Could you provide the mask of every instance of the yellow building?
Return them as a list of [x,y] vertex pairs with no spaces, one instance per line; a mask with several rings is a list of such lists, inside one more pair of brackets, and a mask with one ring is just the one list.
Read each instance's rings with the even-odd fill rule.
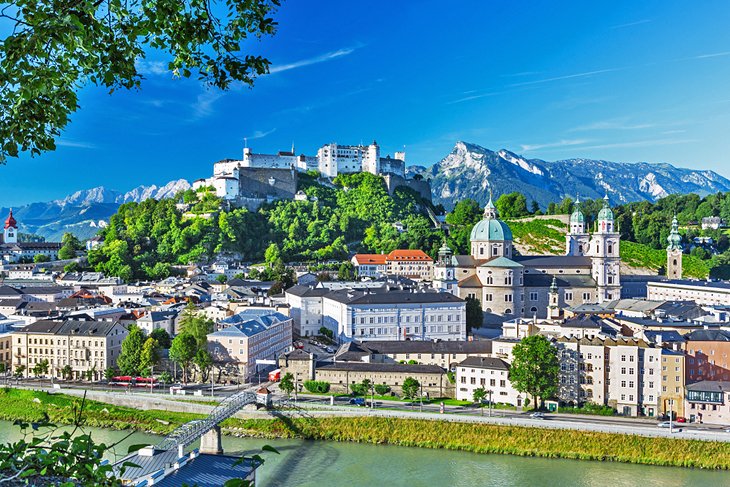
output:
[[676,351],[663,348],[661,360],[661,380],[660,413],[669,414],[671,401],[671,410],[675,413],[676,417],[684,417],[685,375],[684,364],[685,366],[685,355],[680,351]]

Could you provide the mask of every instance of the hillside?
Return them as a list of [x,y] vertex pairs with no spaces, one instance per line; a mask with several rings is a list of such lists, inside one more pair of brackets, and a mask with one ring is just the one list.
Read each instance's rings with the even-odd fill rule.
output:
[[[535,254],[544,254],[563,255],[565,250],[565,236],[567,232],[568,215],[549,215],[516,219],[507,221],[513,233],[515,247],[522,255]],[[664,250],[653,249],[648,245],[622,240],[620,246],[620,252],[622,260],[622,274],[656,274],[663,271],[666,263],[666,254]],[[708,262],[691,255],[683,255],[683,272],[685,276],[703,279],[709,275],[710,270]]]
[[587,159],[573,159],[553,161],[526,158],[506,150],[493,151],[472,143],[457,142],[452,151],[430,168],[411,166],[409,171],[431,179],[434,202],[452,208],[456,202],[465,198],[473,198],[484,206],[492,190],[495,199],[502,194],[517,192],[524,194],[529,203],[534,199],[544,210],[549,203],[579,194],[581,198],[599,199],[607,193],[613,205],[637,201],[655,201],[670,194],[696,193],[702,196],[720,191],[730,191],[730,181],[712,171],[677,168],[669,164],[655,164],[643,162],[626,163]]

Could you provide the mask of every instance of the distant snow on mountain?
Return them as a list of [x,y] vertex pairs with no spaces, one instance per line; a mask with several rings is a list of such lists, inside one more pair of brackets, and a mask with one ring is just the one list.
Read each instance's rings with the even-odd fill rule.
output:
[[460,141],[456,143],[451,152],[431,167],[412,166],[407,169],[410,175],[419,174],[431,180],[434,201],[449,208],[462,198],[473,198],[483,204],[487,201],[491,190],[495,198],[502,194],[517,191],[525,194],[529,202],[534,199],[544,208],[552,201],[557,201],[565,197],[600,198],[607,194],[613,204],[644,200],[654,201],[673,193],[697,193],[701,195],[722,191],[730,191],[730,180],[712,171],[679,168],[665,163],[624,163],[580,158],[552,161],[526,158],[506,150],[493,151],[475,144]]
[[[76,192],[64,198],[48,202],[35,203],[13,208],[14,214],[19,223],[21,232],[41,235],[49,241],[58,241],[65,232],[71,232],[83,239],[91,237],[108,224],[108,220],[117,210],[121,204],[131,202],[140,202],[150,198],[161,199],[173,197],[176,193],[189,189],[191,185],[184,179],[177,179],[162,185],[140,186],[127,192],[122,192],[101,186]],[[0,215],[6,215],[10,209],[0,207]]]

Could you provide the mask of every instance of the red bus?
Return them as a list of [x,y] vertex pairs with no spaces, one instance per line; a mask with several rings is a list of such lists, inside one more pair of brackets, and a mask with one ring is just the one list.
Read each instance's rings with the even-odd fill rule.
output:
[[116,386],[123,386],[148,387],[151,385],[156,385],[158,381],[153,378],[138,377],[126,376],[114,376],[109,383],[109,385]]
[[277,369],[270,372],[269,372],[268,376],[268,380],[271,382],[277,382],[281,380],[281,369]]

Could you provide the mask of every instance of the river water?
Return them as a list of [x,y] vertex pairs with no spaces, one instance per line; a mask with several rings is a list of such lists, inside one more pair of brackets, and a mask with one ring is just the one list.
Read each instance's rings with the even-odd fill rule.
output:
[[[259,487],[307,486],[314,487],[343,486],[473,487],[478,486],[521,486],[532,487],[551,486],[618,487],[639,486],[644,487],[713,486],[730,485],[730,473],[665,467],[644,466],[614,463],[518,457],[503,455],[488,455],[463,452],[378,445],[294,440],[266,440],[223,437],[223,448],[228,453],[260,453],[260,447],[267,443],[278,449],[280,454],[263,453],[266,462],[259,472]],[[131,444],[156,443],[160,437],[142,433],[134,433],[116,448],[117,455],[124,455]],[[111,444],[125,437],[129,433],[100,429],[90,429],[95,441]],[[20,437],[18,428],[7,422],[0,422],[0,441],[6,442]]]

